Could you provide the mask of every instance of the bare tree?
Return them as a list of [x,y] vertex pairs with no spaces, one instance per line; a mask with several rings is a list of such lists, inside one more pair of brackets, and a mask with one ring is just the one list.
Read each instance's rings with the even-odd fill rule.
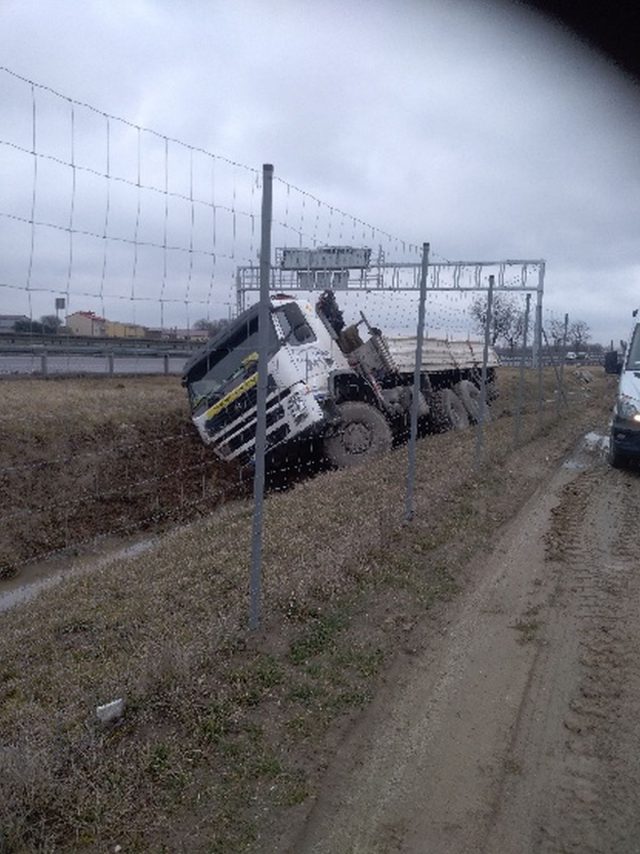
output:
[[[524,313],[514,299],[503,293],[494,293],[490,329],[490,342],[493,347],[499,341],[503,342],[513,350],[524,337]],[[484,332],[487,318],[487,299],[483,296],[478,296],[471,305],[470,312],[478,331]]]
[[40,318],[40,321],[44,334],[57,334],[58,330],[62,326],[62,322],[58,316],[54,315],[45,315]]
[[[549,340],[552,344],[554,351],[559,352],[562,348],[563,344],[565,344],[565,326],[564,319],[560,320],[559,318],[552,317],[549,321],[547,332]],[[567,340],[569,340],[569,334],[567,329]]]
[[24,320],[20,319],[14,323],[13,327],[14,331],[22,333],[39,334],[43,334],[43,327],[40,322],[28,319]]
[[586,322],[579,320],[573,322],[570,327],[568,337],[576,351],[583,350],[591,336],[590,328]]
[[[507,343],[512,351],[524,341],[525,335],[525,312],[523,308],[520,312],[516,306],[516,314],[510,336],[507,339]],[[530,314],[527,320],[526,330],[529,341],[533,326],[533,318]]]

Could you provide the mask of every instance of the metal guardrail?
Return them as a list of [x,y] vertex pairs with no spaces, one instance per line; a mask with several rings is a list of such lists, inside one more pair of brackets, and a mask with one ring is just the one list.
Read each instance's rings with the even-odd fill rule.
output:
[[0,376],[35,376],[120,375],[126,374],[145,375],[173,375],[180,374],[185,361],[204,344],[204,340],[130,339],[100,338],[80,336],[64,336],[20,333],[5,333],[0,336]]
[[11,334],[0,336],[0,376],[35,376],[120,375],[126,374],[143,375],[172,375],[181,374],[184,363],[205,342],[199,341],[144,339],[104,339]]
[[134,356],[152,355],[157,357],[167,354],[173,356],[189,356],[205,344],[205,340],[141,338],[120,339],[116,338],[100,338],[80,336],[63,336],[21,333],[2,333],[0,337],[0,354],[39,354],[44,351],[61,355],[93,354],[106,356],[110,353]]
[[[564,365],[577,367],[582,366],[595,367],[604,365],[604,355],[602,354],[578,360],[564,360]],[[521,356],[515,355],[499,354],[500,364],[503,366],[516,366],[520,364]],[[549,355],[544,353],[542,355],[542,366],[549,367],[563,363],[562,358],[553,354]],[[526,360],[528,365],[532,366],[532,360],[529,355]]]
[[36,353],[0,353],[0,378],[35,376],[40,377],[69,376],[160,375],[181,375],[186,361],[185,356],[177,353],[156,354],[152,352],[140,352],[130,355],[123,353],[82,353],[71,354],[41,350]]

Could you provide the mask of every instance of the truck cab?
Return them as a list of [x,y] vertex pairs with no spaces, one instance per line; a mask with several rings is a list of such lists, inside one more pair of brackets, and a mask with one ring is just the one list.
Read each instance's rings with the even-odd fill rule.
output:
[[609,451],[609,461],[613,467],[622,467],[632,459],[640,458],[640,323],[637,323],[632,331],[620,371],[620,378],[617,396],[612,416]]
[[[223,460],[249,462],[254,454],[256,424],[259,305],[255,304],[216,335],[185,364],[182,382],[188,393],[192,419],[203,441]],[[328,330],[318,320],[311,305],[285,296],[272,298],[269,322],[267,409],[267,450],[318,427],[326,421],[330,404],[326,377],[337,359]]]

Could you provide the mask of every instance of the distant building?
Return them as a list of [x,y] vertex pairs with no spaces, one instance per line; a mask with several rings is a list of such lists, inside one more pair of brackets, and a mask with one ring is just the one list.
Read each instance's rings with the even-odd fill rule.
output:
[[79,311],[67,316],[66,323],[67,327],[76,335],[88,337],[106,337],[106,328],[107,320],[91,311]]
[[23,322],[30,323],[30,318],[25,315],[0,315],[0,334],[5,333],[10,333],[14,331],[14,327],[17,322]]
[[124,323],[117,321],[112,321],[98,315],[91,311],[79,311],[67,316],[67,327],[76,335],[88,337],[133,338],[144,338],[148,332],[145,327],[135,324]]
[[140,325],[106,320],[106,337],[129,338],[144,338],[147,333],[147,328]]

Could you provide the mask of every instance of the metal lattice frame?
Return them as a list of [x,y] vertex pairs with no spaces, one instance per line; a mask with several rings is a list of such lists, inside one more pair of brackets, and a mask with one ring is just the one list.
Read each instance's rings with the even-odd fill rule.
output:
[[[271,291],[306,292],[320,291],[330,286],[337,291],[398,291],[419,291],[421,265],[417,263],[388,263],[380,261],[367,268],[352,269],[347,271],[325,270],[285,270],[279,265],[270,267],[270,287]],[[496,291],[535,292],[541,305],[544,286],[545,260],[505,260],[501,261],[463,261],[430,263],[426,290],[439,291],[482,291],[488,289],[489,274],[494,276]],[[259,290],[259,266],[240,266],[236,274],[236,302],[238,313],[246,308],[246,293]]]
[[[494,275],[494,291],[536,293],[534,348],[534,362],[541,349],[542,305],[544,288],[545,260],[470,261],[435,262],[429,264],[427,290],[439,292],[488,291],[489,276]],[[405,292],[418,291],[420,287],[421,264],[417,262],[407,263],[386,263],[381,255],[369,267],[346,270],[284,270],[281,265],[282,249],[276,249],[276,265],[270,268],[270,290],[307,293],[332,288],[338,292],[375,291]],[[246,293],[260,290],[260,268],[256,266],[239,266],[236,273],[236,306],[238,314],[246,309]]]

